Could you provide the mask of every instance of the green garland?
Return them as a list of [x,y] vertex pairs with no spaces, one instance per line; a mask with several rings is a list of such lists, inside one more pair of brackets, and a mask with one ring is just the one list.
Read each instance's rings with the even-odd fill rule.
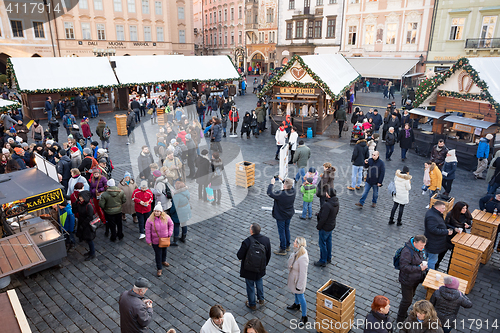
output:
[[216,79],[200,80],[202,79],[182,80],[171,80],[161,81],[147,82],[133,83],[119,84],[115,87],[122,88],[133,86],[148,85],[169,84],[175,84],[191,82],[198,82],[202,83],[211,82],[221,82],[235,80],[239,80],[240,78],[241,77],[234,78]]
[[427,79],[421,82],[416,91],[415,96],[414,107],[418,107],[422,103],[430,96],[430,94],[449,78],[458,70],[462,69],[466,71],[473,81],[482,91],[480,94],[461,93],[448,91],[441,91],[437,94],[440,96],[455,98],[463,100],[481,100],[489,102],[492,107],[495,111],[497,115],[500,115],[500,105],[491,95],[488,90],[488,85],[484,81],[480,79],[479,73],[470,65],[467,58],[460,58],[449,70],[432,78]]
[[22,106],[17,102],[13,102],[15,103],[7,106],[0,107],[0,113],[4,113],[9,111],[12,110],[20,108]]
[[[353,83],[359,80],[361,77],[360,75],[343,88],[339,94],[334,94],[323,80],[306,65],[302,58],[298,55],[294,55],[276,76],[269,80],[258,95],[258,98],[261,98],[274,86],[304,88],[320,88],[328,95],[333,99],[336,100],[343,96]],[[279,81],[280,78],[294,65],[296,60],[301,66],[311,77],[316,83],[305,83],[297,82]]]

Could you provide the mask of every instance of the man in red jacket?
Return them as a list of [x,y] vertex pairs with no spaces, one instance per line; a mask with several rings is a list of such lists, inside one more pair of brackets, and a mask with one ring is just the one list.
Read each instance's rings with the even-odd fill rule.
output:
[[81,127],[83,136],[85,139],[85,143],[83,147],[81,148],[85,148],[87,144],[87,142],[91,140],[92,135],[89,124],[88,125],[89,119],[86,117],[84,117],[81,121]]
[[132,195],[132,199],[135,204],[135,209],[139,224],[139,230],[140,234],[139,239],[145,239],[145,222],[149,217],[151,213],[151,204],[153,200],[153,193],[148,188],[148,184],[147,180],[143,180],[140,184],[140,189],[135,189]]

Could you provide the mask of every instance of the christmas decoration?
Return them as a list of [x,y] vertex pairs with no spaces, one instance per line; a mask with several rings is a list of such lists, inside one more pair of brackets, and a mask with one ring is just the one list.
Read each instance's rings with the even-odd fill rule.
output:
[[[12,102],[12,104],[1,106],[0,107],[0,113],[5,113],[11,110],[14,110],[19,108],[22,106],[17,102],[8,100],[10,101],[8,102]],[[3,101],[1,98],[0,100],[0,104],[2,104],[1,101]]]

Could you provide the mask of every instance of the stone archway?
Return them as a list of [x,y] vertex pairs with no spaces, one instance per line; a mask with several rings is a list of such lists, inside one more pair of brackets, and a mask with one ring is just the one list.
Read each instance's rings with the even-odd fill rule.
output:
[[0,74],[6,74],[6,71],[7,59],[11,57],[10,55],[4,53],[0,53]]
[[263,72],[267,72],[267,64],[266,62],[267,60],[265,56],[262,52],[257,50],[258,51],[253,52],[249,58],[249,63],[252,67],[253,71],[253,75],[254,74],[260,75]]

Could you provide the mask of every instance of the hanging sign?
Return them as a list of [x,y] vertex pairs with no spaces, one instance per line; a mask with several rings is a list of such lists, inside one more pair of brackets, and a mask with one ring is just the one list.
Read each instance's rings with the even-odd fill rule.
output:
[[315,89],[313,88],[303,88],[285,87],[280,87],[280,93],[287,94],[315,94]]
[[19,200],[9,203],[3,204],[2,208],[5,213],[7,218],[31,212],[43,209],[59,203],[63,202],[64,200],[61,189],[56,189],[51,191],[36,195],[25,199]]
[[466,125],[455,123],[454,124],[452,128],[456,131],[464,132],[469,133],[474,133],[474,127]]

